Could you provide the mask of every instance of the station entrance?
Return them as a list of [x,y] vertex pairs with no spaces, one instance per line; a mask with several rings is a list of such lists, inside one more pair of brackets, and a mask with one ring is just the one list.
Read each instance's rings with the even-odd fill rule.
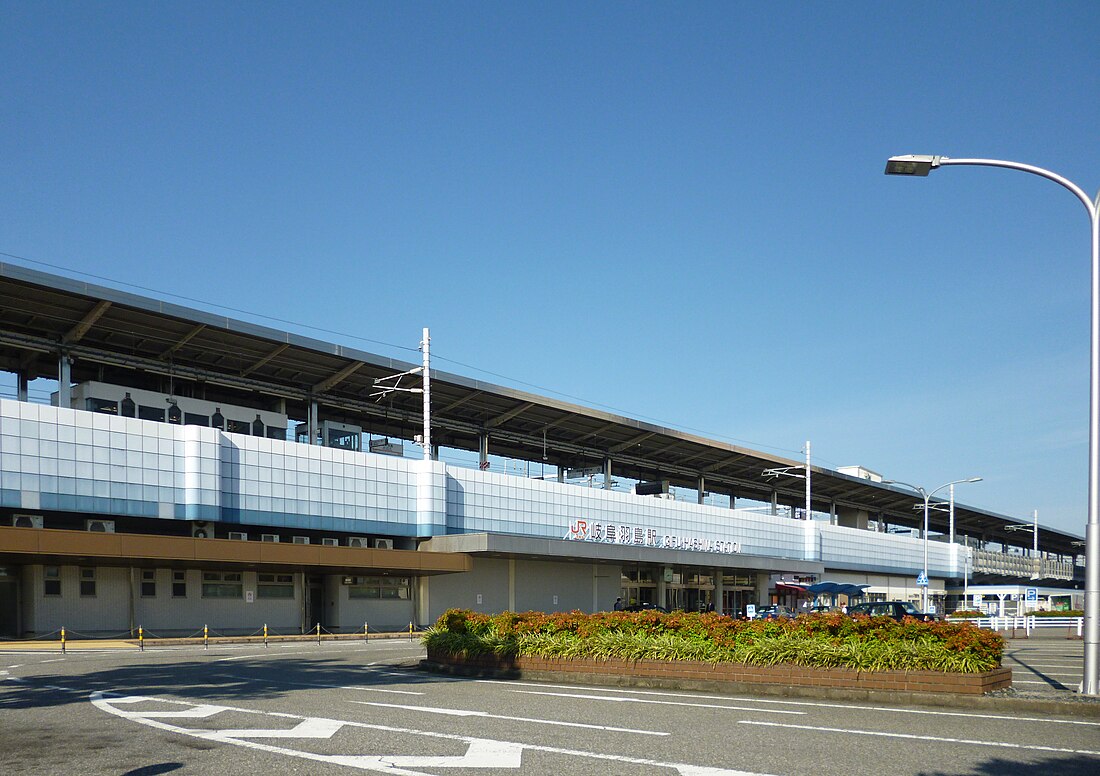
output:
[[[621,595],[625,605],[648,605],[664,607],[669,610],[706,611],[718,608],[714,570],[683,566],[662,566],[651,564],[627,564],[622,567]],[[752,576],[745,574],[722,573],[721,612],[737,617],[745,614],[747,604],[757,604],[755,589],[752,585]]]

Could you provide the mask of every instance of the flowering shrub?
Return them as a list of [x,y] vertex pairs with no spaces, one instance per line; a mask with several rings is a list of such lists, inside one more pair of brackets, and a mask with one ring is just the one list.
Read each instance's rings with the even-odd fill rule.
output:
[[736,620],[714,613],[607,612],[590,614],[575,611],[566,613],[512,612],[490,615],[454,609],[446,611],[421,639],[430,649],[460,655],[540,656],[566,658],[690,660],[768,665],[789,664],[818,667],[848,667],[861,670],[933,670],[957,673],[976,673],[999,667],[1005,642],[999,634],[977,628],[969,623],[923,622],[907,617],[902,623],[886,617],[848,616],[838,612],[801,616],[793,620]]

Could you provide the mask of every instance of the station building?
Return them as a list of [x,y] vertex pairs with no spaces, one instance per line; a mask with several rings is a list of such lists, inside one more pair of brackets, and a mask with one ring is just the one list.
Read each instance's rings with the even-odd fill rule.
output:
[[[0,263],[0,367],[11,379],[10,395],[0,397],[0,636],[43,637],[61,627],[87,635],[130,632],[140,626],[153,635],[253,632],[267,624],[271,632],[390,630],[428,625],[450,606],[487,611],[611,610],[614,600],[742,615],[750,605],[810,603],[815,584],[861,592],[863,600],[918,600],[926,550],[930,599],[941,611],[959,606],[960,590],[1025,583],[1078,596],[1083,576],[1080,537],[1038,526],[1040,552],[1015,528],[1028,521],[934,499],[930,534],[923,538],[919,496],[862,468],[832,470],[533,394],[23,267]],[[430,446],[422,452],[423,393],[425,373],[430,375]]]

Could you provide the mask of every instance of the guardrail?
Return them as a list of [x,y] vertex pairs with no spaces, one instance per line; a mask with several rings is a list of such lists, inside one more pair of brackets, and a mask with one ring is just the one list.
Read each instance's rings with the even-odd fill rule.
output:
[[1075,633],[1077,637],[1082,637],[1084,617],[1076,617],[998,616],[979,618],[948,618],[952,622],[971,622],[979,627],[996,631],[1010,631],[1023,630],[1030,636],[1031,630],[1053,628],[1064,628]]

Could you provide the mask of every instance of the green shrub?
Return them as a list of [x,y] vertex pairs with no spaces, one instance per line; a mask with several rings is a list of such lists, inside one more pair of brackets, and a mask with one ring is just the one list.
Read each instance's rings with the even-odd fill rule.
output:
[[1032,612],[1032,614],[1037,617],[1083,617],[1084,613],[1083,610],[1067,610],[1063,611],[1040,611]]
[[492,616],[454,609],[446,611],[421,639],[432,650],[463,656],[485,655],[642,660],[688,660],[766,665],[791,664],[812,667],[847,667],[862,670],[931,670],[956,673],[975,673],[999,667],[1005,643],[999,634],[981,630],[969,623],[922,622],[909,618],[902,622],[883,617],[849,616],[839,613],[816,614],[791,620],[736,620],[713,613],[608,612],[588,615],[577,611],[565,613],[507,612]]

